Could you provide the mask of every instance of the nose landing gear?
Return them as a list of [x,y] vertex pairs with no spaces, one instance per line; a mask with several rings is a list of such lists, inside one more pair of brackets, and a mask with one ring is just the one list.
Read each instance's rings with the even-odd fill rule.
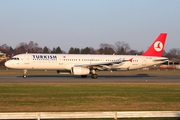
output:
[[26,77],[27,70],[23,70],[24,74],[23,75],[24,80],[27,76]]

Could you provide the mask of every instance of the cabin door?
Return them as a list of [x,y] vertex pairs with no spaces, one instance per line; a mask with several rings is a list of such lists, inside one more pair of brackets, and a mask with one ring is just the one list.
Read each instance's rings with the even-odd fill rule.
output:
[[25,55],[24,58],[24,62],[25,64],[29,64],[29,55]]
[[63,62],[66,56],[62,56],[58,57],[59,59],[59,65],[62,66],[64,62]]

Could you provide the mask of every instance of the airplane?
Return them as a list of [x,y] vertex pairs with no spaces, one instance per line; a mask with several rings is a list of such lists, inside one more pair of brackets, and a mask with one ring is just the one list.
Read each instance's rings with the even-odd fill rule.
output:
[[68,74],[79,75],[83,78],[86,78],[90,73],[92,79],[96,79],[99,77],[98,76],[95,71],[111,70],[109,71],[127,70],[133,70],[147,67],[155,65],[161,64],[168,61],[168,58],[162,56],[166,39],[167,33],[160,33],[160,34],[157,38],[147,50],[141,55],[99,55],[91,54],[93,55],[87,54],[54,54],[28,53],[16,55],[6,62],[5,65],[8,68],[17,69],[21,69],[24,71],[23,78],[24,78],[28,77],[26,76],[27,70],[56,70],[58,74]]

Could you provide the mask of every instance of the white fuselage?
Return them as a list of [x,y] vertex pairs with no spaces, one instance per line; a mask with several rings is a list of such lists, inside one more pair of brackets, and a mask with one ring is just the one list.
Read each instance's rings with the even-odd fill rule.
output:
[[24,69],[28,70],[32,69],[43,70],[70,70],[73,68],[72,67],[80,65],[86,66],[87,65],[89,66],[95,64],[107,63],[109,62],[125,60],[131,60],[117,64],[107,65],[97,65],[97,69],[100,70],[108,69],[109,70],[130,70],[142,68],[147,67],[154,65],[163,63],[163,62],[167,61],[167,58],[163,57],[140,56],[128,55],[91,55],[71,54],[31,54],[27,53],[29,54],[20,54],[13,57],[14,58],[9,60],[4,64],[9,68],[20,69]]

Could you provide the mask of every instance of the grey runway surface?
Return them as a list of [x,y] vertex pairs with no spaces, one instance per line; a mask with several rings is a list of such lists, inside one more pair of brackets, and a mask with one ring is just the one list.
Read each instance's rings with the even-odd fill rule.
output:
[[36,83],[40,82],[49,83],[146,83],[144,82],[153,83],[168,83],[166,82],[173,83],[180,83],[180,75],[174,75],[154,76],[150,76],[146,74],[140,74],[131,76],[115,75],[99,75],[98,79],[91,79],[91,77],[89,76],[86,78],[81,78],[80,76],[66,75],[50,75],[52,76],[39,75],[29,76],[25,79],[21,76],[8,76],[0,77],[0,83],[26,83],[32,82]]

